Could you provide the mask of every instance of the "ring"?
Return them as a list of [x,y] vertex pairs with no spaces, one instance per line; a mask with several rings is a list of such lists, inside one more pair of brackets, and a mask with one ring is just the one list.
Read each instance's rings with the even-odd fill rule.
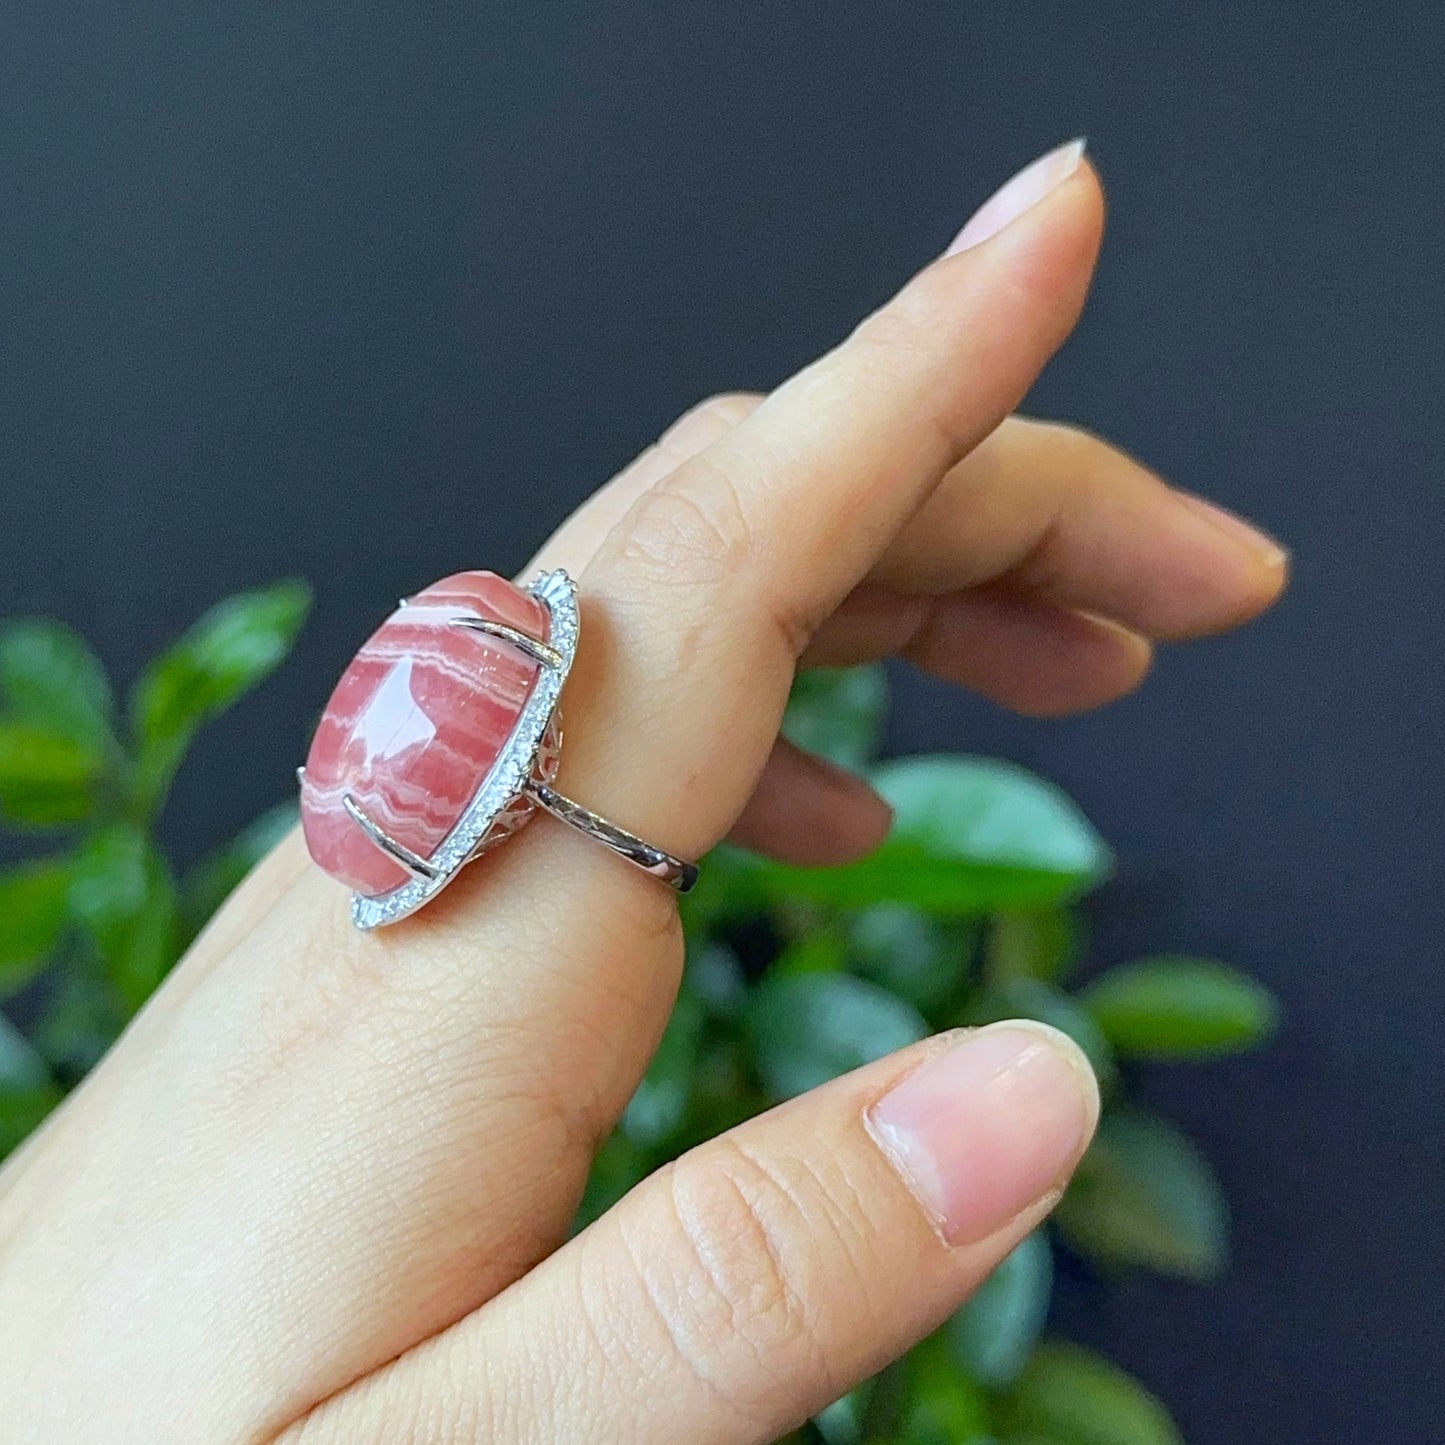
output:
[[696,884],[698,868],[650,844],[558,793],[551,785],[560,759],[561,729],[558,701],[576,651],[580,622],[576,585],[564,570],[542,573],[522,589],[494,573],[473,570],[447,577],[402,602],[359,651],[332,693],[299,776],[304,837],[314,862],[353,889],[352,920],[363,931],[400,920],[430,901],[470,861],[519,830],[540,808],[683,893]]

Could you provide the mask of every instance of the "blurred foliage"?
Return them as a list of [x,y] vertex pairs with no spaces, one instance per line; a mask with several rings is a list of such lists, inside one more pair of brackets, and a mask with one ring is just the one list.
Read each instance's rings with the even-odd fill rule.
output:
[[[1121,965],[1071,990],[1087,946],[1075,903],[1109,875],[1110,851],[1076,806],[1054,786],[1010,764],[960,755],[875,761],[888,701],[881,668],[805,674],[799,678],[784,728],[797,743],[866,773],[896,810],[891,836],[870,858],[832,870],[785,866],[724,845],[710,856],[700,887],[682,902],[689,946],[682,989],[657,1054],[618,1127],[599,1152],[578,1223],[584,1225],[667,1159],[760,1111],[940,1029],[1020,1015],[1045,1020],[1077,1039],[1100,1075],[1107,1105],[1098,1136],[1050,1225],[1028,1236],[960,1312],[894,1366],[831,1406],[790,1438],[828,1445],[1171,1445],[1181,1437],[1160,1402],[1098,1355],[1045,1337],[1058,1246],[1111,1275],[1134,1265],[1193,1281],[1215,1277],[1227,1259],[1227,1209],[1209,1164],[1176,1128],[1126,1102],[1125,1073],[1134,1061],[1217,1057],[1257,1046],[1274,1028],[1275,1003],[1257,984],[1216,961],[1164,955]],[[223,601],[147,668],[122,706],[87,643],[59,622],[27,619],[0,625],[0,823],[50,837],[38,856],[0,872],[0,1039],[0,1158],[27,1136],[105,1051],[231,890],[295,819],[294,805],[280,805],[180,877],[156,843],[155,824],[196,732],[265,678],[287,656],[310,605],[306,587],[289,581]]]
[[168,972],[228,892],[295,819],[294,805],[278,807],[181,877],[158,847],[155,829],[174,777],[197,732],[270,674],[287,657],[309,609],[309,591],[300,582],[284,581],[219,603],[145,669],[122,706],[87,642],[66,626],[49,618],[0,622],[0,822],[13,830],[45,834],[41,856],[0,871],[0,1003],[27,1022],[24,1032],[0,1013],[0,1157],[17,1145],[99,1058]]
[[1275,1002],[1258,984],[1218,961],[1156,956],[1107,969],[1074,988],[1089,948],[1077,902],[1111,873],[1110,850],[1074,804],[1052,785],[1011,764],[964,755],[875,760],[888,700],[881,668],[803,674],[794,690],[784,729],[793,741],[865,773],[896,810],[894,826],[882,848],[858,863],[827,870],[786,866],[724,846],[711,853],[698,888],[682,901],[689,946],[681,992],[661,1046],[631,1105],[599,1155],[578,1220],[582,1227],[664,1162],[736,1122],[937,1030],[1023,1015],[1050,1023],[1078,1041],[1100,1076],[1106,1106],[1099,1133],[1051,1222],[1023,1241],[962,1310],[900,1361],[817,1416],[788,1440],[826,1445],[1177,1445],[1182,1438],[1161,1402],[1097,1354],[1046,1336],[1056,1253],[1062,1247],[1108,1280],[1132,1266],[1191,1281],[1215,1278],[1227,1262],[1227,1207],[1209,1163],[1176,1127],[1127,1101],[1128,1073],[1138,1061],[1216,1058],[1260,1045],[1276,1025]]

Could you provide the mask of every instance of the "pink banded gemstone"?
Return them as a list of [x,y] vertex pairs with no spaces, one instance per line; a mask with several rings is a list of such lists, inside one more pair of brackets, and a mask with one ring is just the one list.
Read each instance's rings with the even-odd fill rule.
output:
[[538,676],[539,665],[509,644],[452,624],[452,619],[470,613],[546,640],[551,617],[542,603],[496,574],[472,570],[446,578],[423,590],[393,614],[363,646],[336,686],[312,743],[302,780],[301,815],[308,851],[323,869],[366,896],[384,895],[407,880],[405,869],[381,852],[343,806],[347,794],[387,835],[425,859],[458,821],[512,733]]

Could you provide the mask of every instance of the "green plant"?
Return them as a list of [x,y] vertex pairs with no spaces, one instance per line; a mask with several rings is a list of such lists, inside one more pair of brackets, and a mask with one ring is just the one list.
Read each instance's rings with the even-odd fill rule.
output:
[[[962,1311],[900,1362],[819,1415],[797,1438],[835,1445],[1164,1445],[1180,1438],[1161,1404],[1114,1366],[1077,1346],[1044,1340],[1056,1239],[1108,1272],[1136,1264],[1188,1279],[1212,1278],[1226,1261],[1226,1207],[1208,1164],[1174,1127],[1126,1103],[1122,1073],[1134,1060],[1216,1057],[1256,1045],[1274,1026],[1274,1002],[1255,984],[1219,963],[1164,955],[1109,970],[1081,989],[1068,988],[1085,948],[1075,903],[1111,870],[1110,852],[1076,807],[1053,786],[1008,763],[944,755],[874,762],[887,700],[881,669],[858,669],[800,677],[785,728],[802,745],[869,774],[897,811],[890,839],[869,859],[833,870],[787,867],[723,846],[710,856],[702,885],[683,901],[689,948],[683,986],[657,1054],[618,1128],[599,1152],[580,1219],[585,1223],[667,1159],[758,1111],[940,1028],[1026,1014],[1070,1032],[1096,1065],[1107,1101],[1101,1131],[1050,1225],[1022,1243]],[[123,722],[104,672],[82,639],[56,621],[22,620],[0,626],[0,820],[19,829],[61,830],[66,845],[0,872],[0,1002],[21,1000],[24,1032],[0,1012],[0,1158],[26,1136],[108,1047],[233,886],[294,820],[294,806],[280,805],[178,879],[156,842],[155,824],[195,733],[271,672],[288,653],[309,606],[305,587],[286,582],[221,602],[146,670],[130,693]]]
[[286,581],[221,602],[143,671],[121,710],[99,660],[75,632],[53,619],[21,619],[0,625],[0,820],[12,828],[62,834],[63,844],[0,872],[0,1003],[22,998],[25,1032],[0,1011],[0,1158],[15,1147],[97,1060],[163,978],[223,898],[295,819],[294,805],[281,805],[179,878],[158,846],[155,829],[178,768],[198,731],[274,670],[289,652],[309,607],[309,590],[300,582]]
[[923,756],[875,762],[887,700],[881,668],[804,674],[794,690],[784,729],[798,743],[868,774],[896,810],[894,829],[877,853],[851,866],[820,870],[780,865],[725,846],[711,854],[699,888],[682,902],[689,946],[681,993],[657,1055],[617,1129],[600,1151],[578,1223],[594,1218],[641,1178],[683,1150],[756,1112],[939,1029],[1021,1015],[1046,1021],[1073,1036],[1095,1064],[1106,1103],[1099,1134],[1050,1224],[1027,1238],[960,1313],[901,1361],[812,1420],[795,1439],[839,1445],[1168,1445],[1182,1438],[1162,1404],[1117,1367],[1081,1347],[1044,1338],[1059,1242],[1108,1276],[1137,1265],[1186,1280],[1210,1280],[1227,1262],[1227,1208],[1210,1165],[1176,1127],[1128,1102],[1125,1077],[1135,1061],[1215,1058],[1256,1046],[1274,1029],[1275,1001],[1255,982],[1218,962],[1163,954],[1109,969],[1081,988],[1072,986],[1086,949],[1077,902],[1112,871],[1110,850],[1073,803],[1052,785],[1008,763],[963,756]]

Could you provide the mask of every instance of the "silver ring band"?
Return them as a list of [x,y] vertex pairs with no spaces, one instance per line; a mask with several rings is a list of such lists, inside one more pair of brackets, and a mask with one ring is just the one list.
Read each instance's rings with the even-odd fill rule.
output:
[[681,893],[690,892],[700,875],[698,867],[649,844],[597,814],[562,795],[546,784],[533,780],[526,787],[527,794],[547,812]]

